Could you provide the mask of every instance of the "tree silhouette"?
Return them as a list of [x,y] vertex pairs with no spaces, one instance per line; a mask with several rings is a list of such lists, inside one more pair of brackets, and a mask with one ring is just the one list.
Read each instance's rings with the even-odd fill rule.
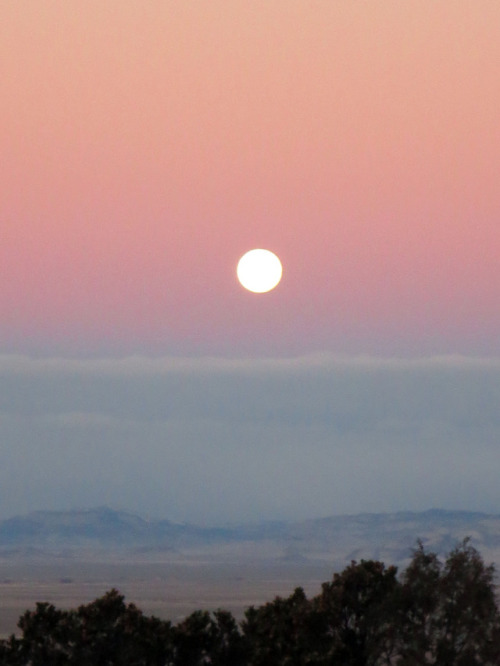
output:
[[173,653],[170,623],[151,617],[146,617],[132,604],[124,604],[124,597],[113,588],[102,597],[89,604],[80,606],[77,610],[66,611],[58,610],[50,603],[37,603],[35,611],[26,611],[17,623],[22,632],[22,638],[12,637],[2,643],[0,651],[0,664],[35,666],[106,666],[126,664],[130,666],[164,666],[172,661]]
[[347,666],[377,666],[381,664],[390,664],[395,645],[394,609],[397,598],[398,582],[396,577],[397,569],[393,566],[386,568],[382,562],[363,560],[359,563],[353,562],[341,574],[334,574],[332,582],[322,584],[322,593],[314,599],[315,611],[323,624],[323,642],[327,647],[325,664],[338,663]]
[[455,666],[494,665],[500,664],[500,649],[499,638],[500,632],[499,615],[495,598],[494,567],[485,565],[477,550],[470,545],[469,539],[465,539],[462,543],[452,550],[443,565],[435,553],[426,553],[421,542],[414,552],[412,560],[403,577],[399,607],[400,647],[400,666],[451,665]]
[[49,603],[38,603],[19,618],[18,626],[22,634],[0,641],[0,666],[498,666],[500,662],[500,617],[495,597],[494,567],[485,565],[480,555],[466,539],[449,553],[443,563],[435,553],[426,551],[421,542],[415,549],[410,563],[399,579],[395,567],[371,560],[352,563],[323,585],[319,594],[309,600],[300,586],[287,598],[278,597],[258,607],[249,607],[239,625],[230,612],[197,610],[173,627],[170,622],[146,616],[133,604],[126,604],[122,595],[115,588],[94,601],[72,610],[59,610]]
[[193,613],[175,627],[173,640],[175,648],[174,666],[202,666],[207,663],[216,666],[238,666],[246,663],[244,643],[236,622],[229,611],[219,610],[212,614],[207,611],[198,610]]
[[302,588],[298,587],[288,598],[277,597],[272,601],[257,608],[252,606],[246,610],[242,628],[250,657],[248,663],[254,666],[265,666],[269,664],[286,665],[311,663],[318,649],[320,634],[312,611],[312,607]]

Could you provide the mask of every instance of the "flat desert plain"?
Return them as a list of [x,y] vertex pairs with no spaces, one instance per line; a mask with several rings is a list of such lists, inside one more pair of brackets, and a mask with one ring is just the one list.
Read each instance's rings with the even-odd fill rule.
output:
[[318,594],[322,582],[330,579],[335,568],[327,564],[293,563],[222,563],[191,560],[187,562],[133,562],[129,561],[105,562],[83,560],[11,561],[0,562],[0,636],[5,637],[13,633],[19,633],[16,622],[26,609],[34,609],[37,601],[47,601],[62,609],[69,609],[93,601],[112,588],[117,588],[125,597],[125,601],[134,603],[146,614],[177,622],[195,610],[201,609],[212,610],[223,608],[231,611],[238,619],[242,619],[245,608],[272,600],[276,596],[289,596],[297,586],[302,586],[308,595]]

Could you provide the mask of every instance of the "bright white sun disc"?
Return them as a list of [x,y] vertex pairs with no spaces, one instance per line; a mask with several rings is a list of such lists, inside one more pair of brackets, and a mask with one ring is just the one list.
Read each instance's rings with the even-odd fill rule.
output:
[[282,276],[282,265],[279,259],[273,252],[263,249],[253,249],[242,256],[238,263],[237,270],[237,276],[239,281],[244,288],[255,293],[264,293],[269,291],[276,287],[280,281]]

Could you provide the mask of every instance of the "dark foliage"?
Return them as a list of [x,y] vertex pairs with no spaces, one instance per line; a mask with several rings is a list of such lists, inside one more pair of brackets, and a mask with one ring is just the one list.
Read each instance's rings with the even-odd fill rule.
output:
[[494,567],[484,565],[482,558],[467,539],[450,553],[443,565],[434,553],[426,553],[421,542],[414,552],[412,560],[401,581],[399,599],[395,609],[398,615],[399,633],[399,666],[451,665],[455,666],[500,665],[499,613],[495,598]]
[[125,604],[123,596],[113,589],[97,600],[74,610],[60,610],[48,603],[38,603],[34,611],[26,611],[19,620],[20,635],[0,641],[0,666],[441,666],[497,666],[500,662],[500,617],[495,598],[494,567],[485,565],[477,551],[465,540],[452,551],[443,562],[419,542],[409,565],[399,579],[395,568],[376,561],[354,562],[323,585],[320,594],[309,600],[299,587],[287,598],[278,597],[262,606],[248,608],[240,625],[228,611],[196,611],[175,626],[169,622],[146,616],[133,604]]
[[0,645],[0,664],[10,665],[43,666],[110,666],[116,664],[127,664],[131,666],[162,666],[172,662],[173,654],[171,624],[153,617],[146,617],[132,604],[124,604],[124,598],[115,590],[111,590],[102,597],[87,605],[80,606],[77,610],[62,611],[47,603],[37,603],[35,611],[26,611],[17,623],[23,634],[20,639],[12,636]]
[[321,594],[312,601],[315,611],[323,627],[323,638],[322,643],[325,647],[326,659],[324,663],[341,664],[345,666],[377,666],[381,664],[390,664],[395,647],[396,631],[393,616],[398,586],[395,567],[385,568],[384,564],[376,561],[363,561],[359,564],[354,562],[340,574],[335,574],[331,583],[323,583]]

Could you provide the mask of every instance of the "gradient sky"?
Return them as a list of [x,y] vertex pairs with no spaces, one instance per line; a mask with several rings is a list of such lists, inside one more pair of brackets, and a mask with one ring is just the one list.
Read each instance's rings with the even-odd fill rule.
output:
[[[294,353],[329,350],[350,353],[497,353],[499,336],[500,174],[500,4],[490,1],[378,0],[373,2],[274,0],[187,2],[122,0],[77,2],[20,0],[1,3],[0,72],[3,102],[0,108],[1,228],[0,261],[1,344],[9,351],[61,351],[74,354],[147,352],[228,355]],[[247,249],[264,246],[279,254],[286,270],[280,289],[264,298],[244,293],[235,280],[236,261]]]
[[[472,0],[202,0],[195,2],[164,0],[0,1],[0,454],[0,517],[37,508],[88,507],[103,503],[159,517],[208,522],[304,517],[344,512],[425,509],[435,506],[500,512],[499,338],[500,334],[500,1]],[[235,280],[238,257],[255,246],[276,251],[285,268],[282,283],[268,295],[249,294]]]

